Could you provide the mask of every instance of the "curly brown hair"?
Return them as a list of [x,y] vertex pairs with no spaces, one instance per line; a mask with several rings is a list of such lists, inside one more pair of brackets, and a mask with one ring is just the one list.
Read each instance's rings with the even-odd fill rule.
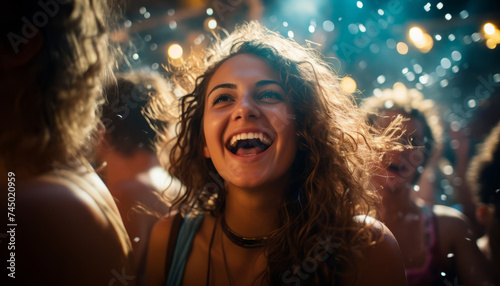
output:
[[[374,210],[376,194],[367,190],[368,177],[385,150],[392,147],[386,136],[372,136],[358,109],[352,96],[341,89],[338,78],[316,50],[302,46],[267,29],[254,21],[240,26],[224,40],[219,39],[201,60],[188,63],[182,71],[173,76],[172,81],[185,95],[180,98],[180,121],[177,127],[178,136],[174,141],[164,142],[159,151],[166,150],[171,146],[169,172],[185,185],[185,193],[174,201],[173,205],[185,213],[194,211],[209,212],[218,217],[224,210],[224,183],[211,161],[203,156],[204,134],[202,122],[208,83],[215,72],[227,59],[240,54],[252,54],[261,58],[277,71],[282,80],[287,100],[293,108],[294,116],[288,120],[294,120],[299,138],[299,149],[292,167],[292,178],[287,187],[286,196],[280,208],[281,227],[273,233],[266,246],[268,266],[264,273],[264,280],[273,285],[283,284],[284,274],[288,271],[293,271],[293,265],[301,265],[304,259],[316,257],[314,250],[324,241],[328,239],[335,245],[335,254],[320,265],[315,273],[309,277],[308,282],[317,285],[333,281],[332,277],[348,270],[353,256],[361,255],[358,250],[375,242],[380,238],[374,236],[368,225],[355,223],[354,217]],[[394,134],[394,130],[387,133]]]
[[[5,126],[0,142],[1,157],[9,170],[25,172],[31,176],[44,172],[57,165],[71,166],[79,158],[91,153],[94,136],[100,117],[100,106],[103,102],[102,87],[103,80],[112,78],[112,72],[119,49],[109,41],[109,33],[119,14],[117,10],[109,8],[117,1],[97,0],[84,0],[52,1],[52,7],[42,7],[42,1],[20,1],[5,2],[11,14],[2,21],[2,48],[14,57],[19,52],[13,44],[7,42],[3,36],[15,34],[25,36],[26,28],[23,19],[32,19],[36,26],[36,35],[27,38],[25,45],[35,45],[37,37],[41,37],[41,45],[36,55],[23,67],[29,77],[32,73],[36,78],[26,79],[27,85],[16,87],[15,94],[10,94],[7,103],[5,116],[13,123]],[[35,22],[37,16],[40,21],[42,13],[48,18],[46,22]],[[3,82],[4,86],[13,83]]]

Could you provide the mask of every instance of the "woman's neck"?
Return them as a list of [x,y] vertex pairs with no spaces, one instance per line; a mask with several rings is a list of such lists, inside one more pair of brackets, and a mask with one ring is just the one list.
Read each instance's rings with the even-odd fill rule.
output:
[[412,199],[410,194],[411,190],[407,189],[408,190],[401,190],[397,192],[389,193],[387,192],[382,194],[382,202],[381,217],[383,222],[388,225],[397,223],[401,219],[413,214],[418,215],[419,213],[419,208],[415,202]]
[[273,189],[269,188],[256,190],[243,190],[233,186],[228,186],[225,209],[224,214],[227,224],[233,231],[242,236],[249,237],[256,237],[265,236],[280,226],[279,213],[279,208],[282,201],[282,196],[283,192],[278,189]]

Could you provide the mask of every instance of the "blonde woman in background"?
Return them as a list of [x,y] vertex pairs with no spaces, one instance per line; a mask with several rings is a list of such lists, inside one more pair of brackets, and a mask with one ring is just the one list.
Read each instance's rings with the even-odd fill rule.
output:
[[407,146],[402,150],[391,151],[381,163],[383,169],[372,177],[372,189],[378,190],[382,198],[380,218],[392,232],[398,241],[404,260],[408,285],[441,285],[449,283],[465,283],[465,285],[483,285],[482,281],[487,281],[484,271],[484,263],[474,242],[475,236],[466,217],[456,210],[446,206],[426,204],[412,196],[413,188],[433,153],[440,146],[442,130],[431,100],[425,100],[420,92],[414,89],[409,90],[401,85],[392,90],[385,90],[381,96],[367,98],[363,103],[362,108],[365,112],[368,123],[374,127],[373,133],[377,133],[389,126],[394,118],[401,116],[405,118],[400,143]]

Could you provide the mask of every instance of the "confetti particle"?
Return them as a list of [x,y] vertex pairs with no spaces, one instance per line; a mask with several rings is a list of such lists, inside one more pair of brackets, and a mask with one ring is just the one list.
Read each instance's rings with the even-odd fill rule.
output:
[[335,26],[333,22],[329,20],[327,20],[323,22],[323,29],[328,32],[332,32],[334,30]]
[[461,53],[457,51],[453,51],[451,54],[452,59],[455,61],[460,61],[462,57]]
[[381,75],[377,77],[377,83],[382,84],[386,81],[386,79],[384,75]]
[[449,69],[451,66],[451,61],[447,58],[442,58],[440,62],[442,67],[446,69]]
[[424,7],[424,10],[427,12],[429,12],[431,8],[431,3],[428,2]]
[[460,12],[459,15],[461,19],[465,19],[469,17],[469,14],[467,10],[464,10]]

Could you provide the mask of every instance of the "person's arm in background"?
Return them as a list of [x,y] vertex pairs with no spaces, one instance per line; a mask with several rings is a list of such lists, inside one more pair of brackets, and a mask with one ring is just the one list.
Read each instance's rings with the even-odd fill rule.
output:
[[475,238],[467,218],[460,212],[452,208],[445,206],[435,205],[433,210],[437,218],[437,225],[440,249],[441,253],[452,253],[455,259],[455,264],[450,267],[454,267],[462,284],[466,285],[491,285],[487,270],[487,263],[476,244]]
[[[342,276],[340,285],[354,285],[358,286],[373,285],[398,286],[402,286],[406,285],[406,277],[402,255],[400,251],[398,243],[392,233],[384,224],[379,221],[373,220],[373,224],[369,227],[374,234],[374,237],[382,236],[382,239],[376,243],[362,250],[364,258],[358,259],[353,263],[356,265],[356,271],[348,271],[346,275]],[[362,216],[358,216],[356,220],[362,221]]]

